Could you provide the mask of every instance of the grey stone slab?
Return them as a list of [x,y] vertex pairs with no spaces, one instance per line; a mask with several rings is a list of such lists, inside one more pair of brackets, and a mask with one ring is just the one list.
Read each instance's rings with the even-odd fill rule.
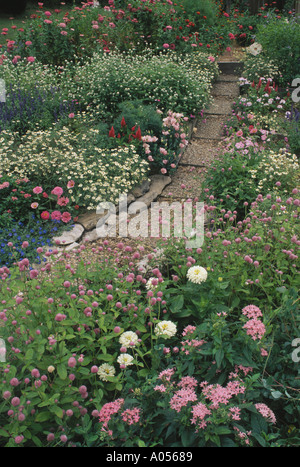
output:
[[210,115],[199,124],[196,131],[194,134],[194,138],[216,139],[220,139],[223,135],[223,127],[226,120],[223,116],[218,116]]
[[216,96],[211,104],[210,104],[209,108],[204,111],[204,115],[223,115],[227,116],[232,114],[232,105],[233,103],[231,99],[226,97],[218,97]]
[[218,155],[219,149],[218,145],[218,141],[212,140],[204,140],[199,139],[192,141],[180,162],[180,165],[188,165],[198,167],[207,167],[215,160]]
[[215,96],[220,97],[225,96],[231,98],[235,98],[239,96],[240,92],[240,87],[238,83],[228,82],[216,82],[212,89],[212,95]]
[[62,246],[69,245],[73,243],[78,241],[81,238],[84,231],[84,227],[83,226],[79,224],[75,224],[73,228],[69,231],[65,231],[61,236],[52,238],[54,242],[57,242]]

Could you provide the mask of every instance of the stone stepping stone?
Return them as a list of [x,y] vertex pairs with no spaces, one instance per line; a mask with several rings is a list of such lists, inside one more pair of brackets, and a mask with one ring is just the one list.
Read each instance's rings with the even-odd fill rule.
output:
[[218,77],[216,81],[216,83],[226,82],[227,83],[239,83],[239,78],[237,75],[231,74],[221,73]]
[[58,243],[60,246],[64,246],[72,244],[75,242],[78,242],[81,238],[84,232],[84,227],[80,224],[75,224],[73,228],[69,231],[67,231],[63,232],[61,236],[57,237],[54,238],[53,241]]
[[223,136],[224,116],[219,116],[209,115],[209,117],[200,122],[195,133],[194,134],[194,138],[202,138],[215,140],[219,140]]
[[240,92],[240,87],[238,83],[230,82],[224,82],[220,81],[222,82],[216,82],[212,89],[212,96],[215,97],[228,97],[233,99],[239,96]]
[[224,115],[226,116],[231,115],[232,111],[232,100],[228,98],[224,97],[218,97],[216,96],[213,101],[210,105],[208,109],[204,111],[204,114],[209,115]]
[[214,140],[202,140],[198,139],[191,142],[179,163],[179,164],[184,166],[207,167],[217,158],[219,149],[218,145],[218,141]]
[[157,201],[159,202],[166,201],[170,202],[172,200],[181,200],[185,201],[190,198],[193,199],[196,197],[200,198],[202,192],[201,185],[205,177],[205,168],[202,168],[190,166],[188,167],[179,165],[177,170],[172,179],[171,184],[166,187],[162,192]]

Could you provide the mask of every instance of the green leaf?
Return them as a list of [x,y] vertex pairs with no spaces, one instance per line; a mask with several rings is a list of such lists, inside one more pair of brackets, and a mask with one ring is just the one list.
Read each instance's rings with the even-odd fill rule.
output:
[[65,380],[67,377],[67,372],[66,365],[64,364],[58,364],[57,369],[58,374],[60,378],[60,379]]
[[222,349],[219,349],[216,353],[215,357],[216,359],[217,367],[219,368],[221,364],[224,357],[224,353]]
[[57,417],[62,418],[63,418],[63,410],[62,408],[55,405],[51,407],[50,406],[50,411],[56,415]]
[[43,422],[49,419],[51,415],[48,411],[45,411],[38,413],[36,417],[35,416],[35,421],[38,422]]

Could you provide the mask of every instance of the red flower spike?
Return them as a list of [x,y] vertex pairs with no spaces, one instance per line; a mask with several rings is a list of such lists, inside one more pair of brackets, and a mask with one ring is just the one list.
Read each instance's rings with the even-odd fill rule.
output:
[[139,126],[137,131],[135,135],[135,138],[139,140],[141,140],[141,135],[142,137],[141,132],[140,126]]
[[122,128],[126,126],[125,118],[123,117],[122,116],[121,125]]
[[112,126],[110,131],[109,132],[109,137],[113,137],[114,139],[115,135],[114,127]]

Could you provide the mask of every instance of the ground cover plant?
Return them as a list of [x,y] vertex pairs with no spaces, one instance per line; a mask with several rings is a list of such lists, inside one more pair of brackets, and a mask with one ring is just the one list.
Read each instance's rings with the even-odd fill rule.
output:
[[[286,70],[255,43],[245,15],[234,5],[230,13],[208,2],[131,2],[116,1],[94,8],[91,4],[79,5],[70,10],[56,11],[41,3],[14,43],[7,39],[0,65],[0,77],[6,84],[6,100],[0,103],[0,254],[0,446],[5,447],[157,447],[287,447],[300,445],[299,409],[299,165],[297,152],[298,110],[287,91],[278,85],[286,79]],[[187,248],[186,239],[164,238],[162,231],[151,252],[140,242],[106,239],[94,246],[79,245],[72,256],[50,240],[61,228],[71,228],[79,213],[95,209],[100,201],[117,199],[120,193],[130,191],[151,173],[174,174],[180,152],[187,144],[188,127],[210,102],[210,90],[218,72],[216,51],[223,49],[242,32],[239,26],[248,27],[250,49],[240,81],[241,93],[225,126],[219,156],[204,173],[203,197],[206,222],[202,247]],[[250,18],[261,25],[282,24],[276,10]],[[140,261],[146,256],[149,267],[144,271]],[[191,200],[195,212],[198,198]],[[147,31],[149,18],[153,29]]]

